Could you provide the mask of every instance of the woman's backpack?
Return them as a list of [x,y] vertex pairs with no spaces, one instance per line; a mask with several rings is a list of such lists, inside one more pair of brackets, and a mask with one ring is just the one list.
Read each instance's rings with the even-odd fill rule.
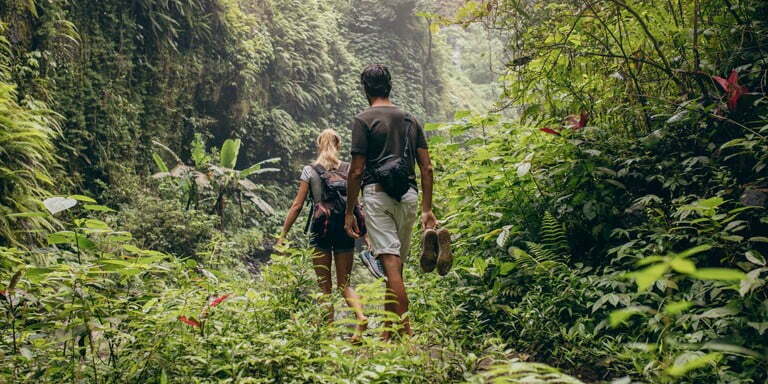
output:
[[[310,231],[321,239],[331,233],[345,233],[344,224],[344,219],[347,202],[347,173],[340,169],[332,170],[326,170],[322,165],[316,164],[312,166],[315,171],[320,177],[322,185],[321,192],[321,196],[313,196],[314,201],[314,205],[311,216]],[[359,207],[355,207],[355,213],[360,231],[361,236],[366,233],[365,222]]]

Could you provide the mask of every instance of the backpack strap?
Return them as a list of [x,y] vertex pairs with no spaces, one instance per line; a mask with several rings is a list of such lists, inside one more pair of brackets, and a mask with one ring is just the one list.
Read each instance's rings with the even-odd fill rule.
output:
[[411,151],[411,147],[410,138],[412,127],[413,122],[413,118],[410,114],[406,112],[404,116],[404,136],[405,136],[403,152],[402,156],[405,158],[412,156]]

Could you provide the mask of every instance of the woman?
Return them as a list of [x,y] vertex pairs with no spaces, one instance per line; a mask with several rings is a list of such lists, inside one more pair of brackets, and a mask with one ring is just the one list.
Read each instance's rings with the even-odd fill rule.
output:
[[[333,129],[325,129],[316,140],[318,156],[313,164],[305,166],[300,177],[299,189],[285,220],[278,245],[281,243],[297,219],[309,194],[313,203],[313,209],[311,231],[311,244],[314,248],[313,264],[321,291],[328,298],[332,291],[331,268],[334,259],[337,279],[337,287],[341,292],[349,306],[354,310],[358,323],[353,341],[358,341],[367,327],[367,319],[364,315],[360,298],[349,283],[353,260],[355,240],[348,236],[344,228],[343,208],[346,204],[346,180],[349,164],[338,159],[341,139]],[[344,202],[335,205],[341,204],[342,211],[334,214],[334,198],[343,198]],[[329,303],[328,321],[332,322],[334,318],[333,306]]]

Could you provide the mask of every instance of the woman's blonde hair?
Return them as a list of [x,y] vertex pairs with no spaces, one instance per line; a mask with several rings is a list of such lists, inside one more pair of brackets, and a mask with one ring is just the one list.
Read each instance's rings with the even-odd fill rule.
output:
[[339,159],[339,151],[341,143],[341,139],[335,130],[331,129],[326,129],[320,133],[316,141],[318,156],[315,163],[320,165],[327,170],[337,169],[341,163]]

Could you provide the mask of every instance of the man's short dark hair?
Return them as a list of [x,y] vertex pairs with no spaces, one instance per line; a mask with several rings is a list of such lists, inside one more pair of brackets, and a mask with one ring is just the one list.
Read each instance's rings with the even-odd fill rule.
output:
[[364,69],[361,76],[361,82],[364,88],[366,95],[370,98],[379,97],[388,98],[392,89],[391,78],[391,74],[386,66],[379,64],[371,64]]

